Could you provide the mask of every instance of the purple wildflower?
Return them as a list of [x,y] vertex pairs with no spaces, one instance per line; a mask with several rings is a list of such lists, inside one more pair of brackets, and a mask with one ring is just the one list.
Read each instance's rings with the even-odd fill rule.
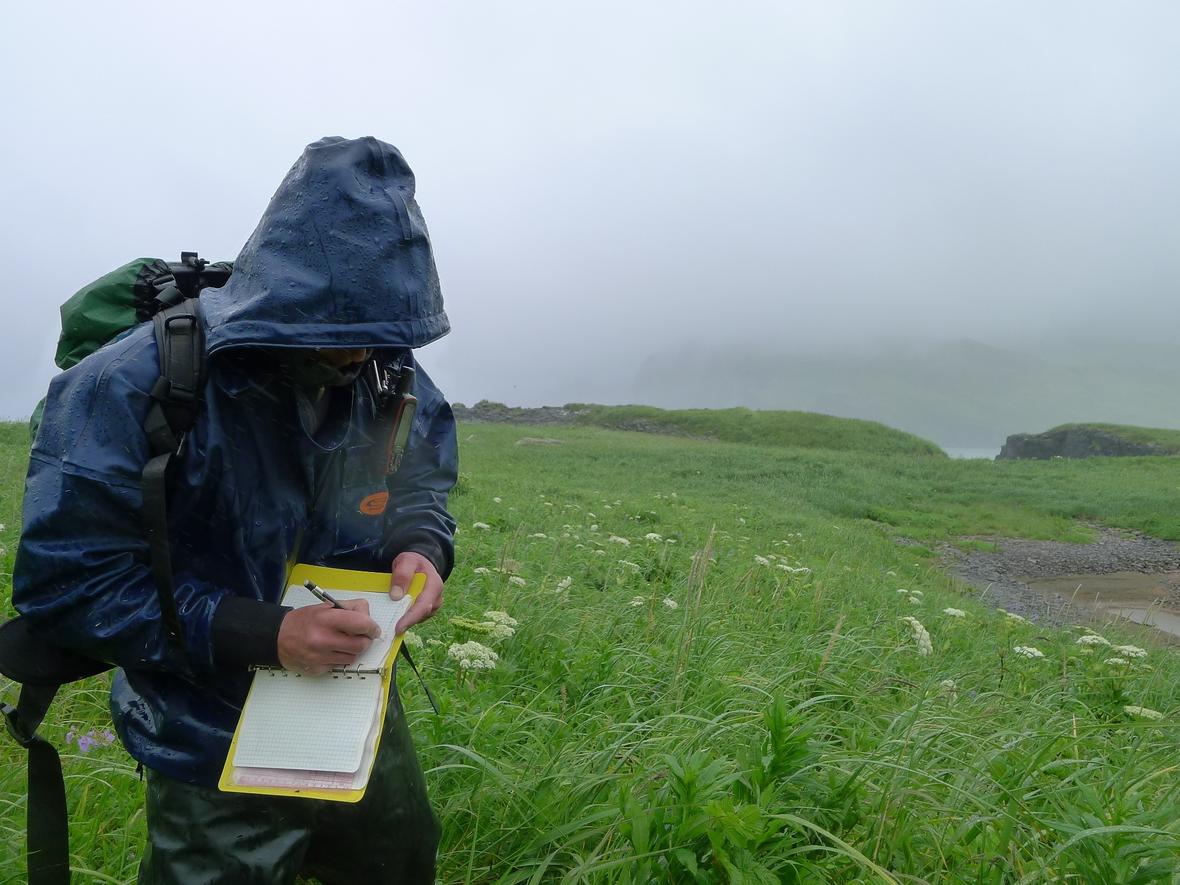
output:
[[78,748],[80,752],[84,754],[89,752],[95,745],[96,741],[91,732],[78,738]]

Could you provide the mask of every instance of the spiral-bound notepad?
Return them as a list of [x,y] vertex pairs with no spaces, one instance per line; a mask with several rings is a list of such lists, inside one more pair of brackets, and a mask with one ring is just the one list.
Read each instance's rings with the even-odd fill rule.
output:
[[299,565],[292,571],[282,603],[296,608],[321,602],[301,585],[309,578],[339,601],[360,598],[368,600],[370,615],[381,627],[381,634],[354,663],[313,677],[277,668],[258,669],[245,704],[220,781],[221,790],[357,801],[363,794],[380,739],[395,656],[402,640],[393,629],[423,585],[425,576],[417,576],[403,600],[395,601],[388,596],[389,574],[348,571]]

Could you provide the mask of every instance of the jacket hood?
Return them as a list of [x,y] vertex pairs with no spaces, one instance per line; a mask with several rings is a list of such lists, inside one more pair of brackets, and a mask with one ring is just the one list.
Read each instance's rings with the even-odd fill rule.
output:
[[415,178],[398,149],[371,137],[352,140],[329,136],[308,146],[277,189],[257,227],[235,261],[233,274],[224,288],[204,290],[201,297],[209,353],[241,346],[342,347],[419,347],[446,334],[449,330],[427,229],[415,199]]

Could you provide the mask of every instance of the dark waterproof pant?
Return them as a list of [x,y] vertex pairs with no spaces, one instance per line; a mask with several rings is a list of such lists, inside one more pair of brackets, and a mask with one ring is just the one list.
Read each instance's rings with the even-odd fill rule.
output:
[[388,709],[384,732],[365,797],[357,804],[230,793],[182,783],[149,771],[147,779],[148,845],[139,870],[139,885],[230,883],[240,885],[289,885],[298,875],[318,878],[324,885],[368,883],[434,884],[439,825],[427,799],[424,779],[395,689]]

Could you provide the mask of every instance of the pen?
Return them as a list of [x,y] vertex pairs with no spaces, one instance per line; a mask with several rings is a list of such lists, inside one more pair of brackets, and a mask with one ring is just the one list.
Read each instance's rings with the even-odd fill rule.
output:
[[304,587],[312,594],[323,602],[330,603],[336,610],[345,608],[335,599],[326,592],[321,589],[310,580],[305,580]]

